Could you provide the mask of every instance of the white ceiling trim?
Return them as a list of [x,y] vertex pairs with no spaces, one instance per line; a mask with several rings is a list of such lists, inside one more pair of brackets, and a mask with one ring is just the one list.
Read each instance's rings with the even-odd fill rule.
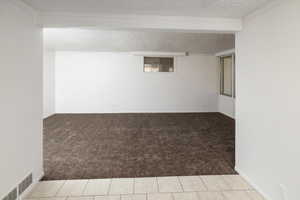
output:
[[242,30],[242,19],[224,18],[209,18],[195,17],[173,16],[129,15],[87,15],[67,13],[41,13],[39,19],[39,24],[46,28],[69,27],[91,27],[109,29],[119,29],[158,30],[176,31],[193,32],[211,32],[232,33],[237,32]]

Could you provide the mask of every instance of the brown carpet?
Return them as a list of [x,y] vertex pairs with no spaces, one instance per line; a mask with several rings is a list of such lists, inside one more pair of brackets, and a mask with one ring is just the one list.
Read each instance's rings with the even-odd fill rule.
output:
[[44,180],[77,179],[85,179],[121,177],[177,176],[190,175],[234,174],[235,147],[234,120],[219,113],[182,113],[180,114],[58,114],[44,120],[44,161],[45,173]]

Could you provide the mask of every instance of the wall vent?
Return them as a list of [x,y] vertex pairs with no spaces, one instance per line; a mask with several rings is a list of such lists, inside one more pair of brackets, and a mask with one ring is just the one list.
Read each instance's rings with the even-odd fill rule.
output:
[[2,199],[3,200],[16,200],[18,196],[17,188],[14,188],[9,194]]
[[26,177],[19,185],[18,187],[19,189],[19,195],[20,195],[32,184],[33,180],[33,178],[32,173]]

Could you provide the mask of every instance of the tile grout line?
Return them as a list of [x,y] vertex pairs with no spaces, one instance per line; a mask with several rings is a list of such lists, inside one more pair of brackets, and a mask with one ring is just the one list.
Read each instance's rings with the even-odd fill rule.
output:
[[[62,184],[60,188],[59,186],[59,188],[56,192],[54,196],[55,197],[59,197],[57,196],[59,192],[63,187],[66,183],[67,181],[66,179],[63,184]],[[66,199],[68,199],[67,196]]]
[[84,196],[84,193],[87,188],[88,184],[90,181],[88,178],[87,181],[81,193],[82,196]]
[[196,195],[198,199],[199,200],[201,200],[200,195],[199,193],[201,192],[197,191],[196,194]]
[[157,185],[157,190],[159,194],[160,192],[158,180],[158,177],[155,177],[155,178]]
[[109,186],[107,191],[107,195],[111,194],[110,193],[111,186],[112,184],[113,178],[111,178],[110,181]]
[[206,185],[204,181],[201,177],[202,176],[197,176],[200,180],[204,186],[206,190],[204,191],[208,191],[209,190],[207,185]]
[[179,176],[176,176],[179,183],[181,187],[183,193],[184,192],[185,192],[182,182],[180,180]]
[[133,194],[135,194],[135,179],[137,178],[133,178]]
[[224,192],[226,192],[222,190],[221,192],[220,192],[224,199],[224,200],[228,200],[225,195]]
[[176,200],[175,199],[174,193],[171,193],[171,196],[172,200]]
[[[224,176],[226,175],[220,175],[221,179],[228,185],[230,189],[228,190],[234,190],[234,189],[230,183],[226,180]],[[224,189],[224,191],[225,191],[225,190]]]

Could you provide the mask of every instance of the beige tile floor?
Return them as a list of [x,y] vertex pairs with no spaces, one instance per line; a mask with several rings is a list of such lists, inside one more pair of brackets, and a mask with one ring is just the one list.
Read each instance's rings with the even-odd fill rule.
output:
[[263,197],[250,186],[243,178],[238,175],[215,175],[211,176],[192,176],[139,178],[100,179],[88,180],[43,181],[38,184],[26,198],[28,200],[263,200]]

